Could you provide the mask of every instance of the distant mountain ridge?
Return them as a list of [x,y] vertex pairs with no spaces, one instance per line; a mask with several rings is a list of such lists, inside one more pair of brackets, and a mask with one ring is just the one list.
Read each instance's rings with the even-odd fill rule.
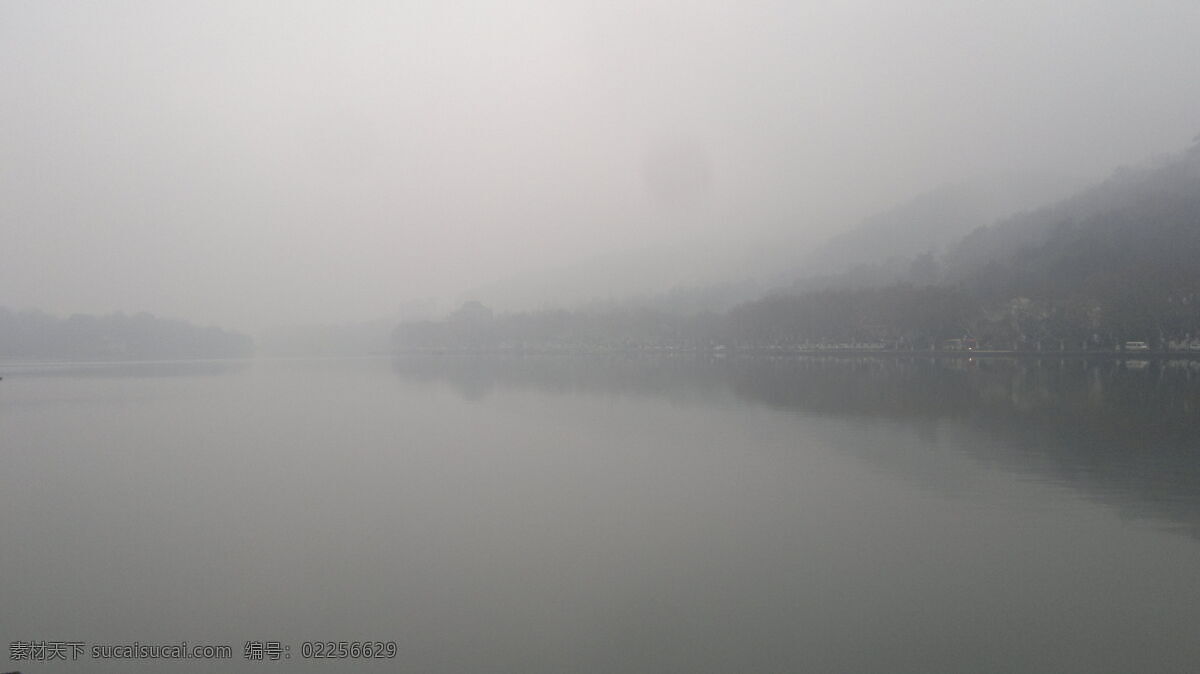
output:
[[753,340],[768,339],[783,343],[805,340],[881,340],[930,348],[945,340],[969,340],[1002,348],[1041,350],[1045,345],[1080,350],[1121,348],[1126,341],[1149,344],[1150,348],[1192,350],[1200,343],[1200,145],[1199,141],[1186,150],[1136,167],[1118,169],[1110,178],[1053,203],[973,230],[940,256],[926,254],[914,262],[907,275],[881,278],[879,264],[810,283],[734,309],[734,324]]
[[805,257],[805,273],[814,275],[840,272],[858,265],[883,262],[893,257],[910,258],[931,250],[937,252],[978,227],[990,224],[999,219],[1041,205],[1063,194],[1063,180],[1045,177],[1027,178],[1004,174],[941,186],[865,219],[849,230],[833,237]]
[[[1137,244],[1145,239],[1132,231],[1144,226],[1149,230],[1159,231],[1172,224],[1183,227],[1177,234],[1186,234],[1194,224],[1189,204],[1200,192],[1200,141],[1183,152],[1159,158],[1143,166],[1119,168],[1110,178],[1055,203],[972,231],[948,252],[945,258],[947,280],[962,281],[978,276],[981,269],[988,266],[1005,265],[1024,255],[1033,254],[1038,247],[1052,244],[1061,246],[1068,238],[1078,245],[1085,245],[1085,241],[1100,245],[1118,244],[1117,238],[1125,237],[1128,243]],[[1163,254],[1174,254],[1164,248]]]
[[[394,334],[401,349],[624,349],[795,348],[988,349],[1003,351],[1112,352],[1126,348],[1200,352],[1200,149],[1199,145],[1141,167],[1118,170],[1111,178],[1059,201],[973,229],[938,256],[928,249],[909,261],[894,255],[879,263],[878,254],[902,249],[891,236],[900,236],[913,251],[972,223],[970,218],[951,223],[930,215],[971,212],[983,217],[967,198],[929,197],[869,220],[848,236],[831,241],[827,252],[856,240],[871,241],[874,249],[858,252],[862,264],[837,274],[804,277],[790,288],[766,294],[717,312],[668,310],[664,301],[568,311],[564,310],[490,316],[485,320],[404,325]],[[850,261],[846,255],[827,268]]]
[[806,241],[797,230],[754,245],[718,245],[712,242],[688,241],[605,254],[548,270],[533,270],[479,287],[465,294],[461,299],[478,300],[501,311],[526,311],[547,308],[576,308],[599,303],[612,303],[656,306],[668,311],[723,311],[756,298],[770,288],[859,287],[889,283],[906,278],[915,259],[926,253],[940,254],[971,231],[994,221],[1044,204],[1069,193],[1068,180],[1052,175],[1022,176],[1000,173],[942,186],[866,218],[831,239]]
[[867,287],[909,280],[928,281],[919,273],[914,273],[913,265],[927,256],[938,257],[972,231],[1013,215],[1044,205],[1069,193],[1068,180],[1057,176],[1020,176],[1013,174],[995,174],[939,187],[862,220],[857,225],[817,246],[801,258],[794,272],[793,290],[802,290],[835,287]]
[[57,359],[74,360],[176,359],[245,357],[254,354],[254,342],[249,336],[212,327],[200,327],[184,321],[160,318],[147,313],[129,315],[118,313],[100,316],[78,314],[62,318],[36,311],[14,312],[0,306],[0,359],[13,360]]

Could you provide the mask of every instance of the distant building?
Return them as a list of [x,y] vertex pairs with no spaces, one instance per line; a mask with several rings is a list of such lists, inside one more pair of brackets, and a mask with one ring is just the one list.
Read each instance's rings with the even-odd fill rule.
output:
[[947,340],[942,345],[942,350],[959,351],[973,351],[977,349],[978,345],[976,338],[958,338]]

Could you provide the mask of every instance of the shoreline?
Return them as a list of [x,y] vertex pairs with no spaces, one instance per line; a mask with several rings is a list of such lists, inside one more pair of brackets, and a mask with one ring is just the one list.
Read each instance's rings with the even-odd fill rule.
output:
[[586,356],[609,355],[699,355],[717,357],[737,356],[854,357],[927,358],[969,359],[982,358],[1117,360],[1200,360],[1200,351],[1153,351],[1137,352],[1115,351],[1020,351],[998,350],[899,350],[877,349],[775,349],[763,347],[744,347],[720,349],[688,348],[669,349],[661,348],[640,348],[556,349],[552,348],[430,349],[399,350],[393,353],[393,357],[414,356]]

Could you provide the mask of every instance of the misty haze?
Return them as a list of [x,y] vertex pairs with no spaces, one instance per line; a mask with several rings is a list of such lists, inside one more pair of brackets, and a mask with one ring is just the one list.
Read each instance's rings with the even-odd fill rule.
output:
[[1190,672],[1200,660],[1200,8],[1193,2],[556,2],[113,2],[0,3],[0,640],[5,672],[690,672]]

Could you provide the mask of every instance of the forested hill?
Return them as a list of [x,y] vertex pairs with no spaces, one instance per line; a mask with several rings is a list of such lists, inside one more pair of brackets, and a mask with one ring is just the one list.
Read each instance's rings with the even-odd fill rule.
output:
[[650,307],[602,312],[566,311],[494,316],[483,307],[457,313],[444,322],[403,325],[394,334],[399,348],[522,348],[526,347],[707,348],[715,345],[780,348],[820,345],[870,345],[875,348],[953,348],[968,344],[1000,350],[1113,350],[1128,341],[1145,341],[1154,349],[1200,349],[1200,149],[1199,145],[1141,168],[1119,170],[1110,179],[1053,205],[974,230],[943,255],[927,253],[913,260],[903,282],[868,277],[846,284],[842,275],[823,286],[796,286],[734,307],[727,312],[685,316]]
[[98,316],[76,314],[64,319],[36,311],[14,312],[0,306],[0,359],[13,360],[56,359],[166,359],[243,357],[253,354],[254,346],[251,337],[213,327],[201,327],[182,321],[159,318],[146,313],[127,315],[120,313]]
[[1120,171],[1104,183],[1054,207],[975,232],[946,257],[947,283],[960,285],[986,305],[1018,297],[1027,298],[1071,321],[1109,330],[1132,338],[1165,340],[1200,335],[1200,143],[1189,150],[1146,168]]
[[945,259],[946,280],[951,282],[1002,283],[1005,276],[1037,275],[1052,283],[1074,283],[1093,272],[1112,270],[1113,266],[1170,267],[1181,262],[1179,247],[1196,244],[1197,217],[1196,201],[1200,196],[1200,141],[1184,152],[1163,158],[1143,167],[1118,169],[1109,179],[1055,204],[976,229],[950,250]]
[[911,284],[802,293],[750,303],[735,311],[737,332],[757,339],[880,340],[931,345],[966,337],[1003,348],[1041,348],[1047,345],[1075,348],[1110,348],[1127,340],[1147,341],[1157,349],[1200,339],[1200,142],[1189,149],[1138,168],[1118,170],[1111,178],[1058,203],[975,230],[940,258],[928,256],[921,274],[911,274]]
[[842,233],[817,246],[799,262],[797,287],[819,287],[823,285],[859,286],[901,280],[906,276],[914,258],[926,253],[942,254],[948,246],[954,245],[970,232],[1013,214],[1024,212],[1063,197],[1070,192],[1065,178],[1050,175],[1028,176],[996,174],[937,188],[869,217]]

